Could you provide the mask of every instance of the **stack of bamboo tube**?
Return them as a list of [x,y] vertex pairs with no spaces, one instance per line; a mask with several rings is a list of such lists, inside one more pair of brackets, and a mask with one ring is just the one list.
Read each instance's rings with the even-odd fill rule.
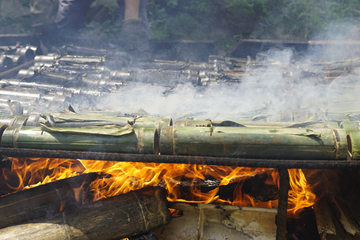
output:
[[173,124],[171,119],[165,119],[145,117],[123,117],[105,116],[97,114],[78,114],[70,109],[64,112],[47,115],[34,115],[27,117],[1,117],[2,130],[1,147],[14,148],[25,148],[59,150],[96,151],[127,153],[137,153],[171,155],[218,156],[253,158],[284,159],[331,159],[335,160],[360,159],[359,147],[359,122],[350,121],[336,122],[324,122],[312,120],[301,122],[262,122],[194,120],[178,121]]

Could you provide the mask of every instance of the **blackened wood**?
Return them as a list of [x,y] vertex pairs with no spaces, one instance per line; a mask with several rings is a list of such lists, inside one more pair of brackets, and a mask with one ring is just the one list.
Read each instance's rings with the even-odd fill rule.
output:
[[59,209],[79,205],[81,205],[83,200],[81,194],[78,195],[78,202],[73,190],[75,188],[79,189],[80,188],[86,189],[90,182],[96,178],[97,174],[85,174],[78,176],[61,180],[25,190],[20,192],[14,193],[0,198],[0,228],[2,228],[29,220],[41,217],[53,212],[61,211]]
[[330,207],[327,201],[326,197],[322,197],[313,207],[315,214],[316,219],[317,227],[319,234],[323,234],[323,233],[327,234],[331,234],[335,235],[336,234],[336,230],[332,219],[332,212]]
[[30,239],[34,240],[45,239],[59,240],[66,239],[84,239],[91,240],[100,239],[104,240],[111,239],[117,239],[141,235],[168,224],[171,219],[171,215],[168,209],[164,189],[157,187],[149,187],[121,195],[101,200],[75,208],[49,214],[46,218],[38,219],[29,223],[17,225],[2,229],[0,229],[0,239]]
[[337,199],[333,194],[331,199],[334,212],[336,217],[342,225],[346,232],[350,233],[352,235],[358,235],[360,232],[360,228],[356,221],[347,207],[342,201],[338,199]]

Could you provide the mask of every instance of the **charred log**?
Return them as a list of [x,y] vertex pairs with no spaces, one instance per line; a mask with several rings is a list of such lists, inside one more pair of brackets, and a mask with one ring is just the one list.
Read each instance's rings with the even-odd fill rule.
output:
[[44,235],[48,239],[110,239],[116,239],[144,234],[167,224],[171,220],[171,216],[167,206],[164,189],[150,187],[114,197],[101,200],[75,208],[67,209],[61,212],[57,212],[50,214],[44,218],[5,228],[0,230],[0,239],[44,239]]
[[[83,197],[82,193],[86,190],[92,180],[96,179],[96,174],[88,174],[62,180],[56,182],[50,183],[5,196],[0,198],[0,209],[1,213],[0,218],[0,228],[2,228],[48,215],[50,213],[57,212],[64,208],[68,208],[81,205],[83,201],[87,201]],[[78,189],[77,194],[75,194],[73,189]]]

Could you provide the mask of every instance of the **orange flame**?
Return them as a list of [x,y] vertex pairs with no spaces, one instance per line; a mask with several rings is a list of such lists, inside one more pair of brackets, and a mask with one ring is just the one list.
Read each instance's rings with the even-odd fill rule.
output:
[[[248,206],[272,208],[277,207],[278,200],[263,202],[242,192],[243,185],[246,180],[258,174],[267,174],[266,184],[279,187],[279,176],[276,169],[257,168],[179,164],[151,163],[139,163],[62,159],[28,158],[12,158],[12,170],[4,168],[0,182],[4,181],[8,191],[20,191],[26,188],[33,187],[43,184],[83,174],[96,172],[101,174],[102,177],[92,182],[90,186],[91,190],[94,194],[94,201],[124,193],[148,186],[161,186],[166,188],[168,192],[167,200],[173,202],[208,203],[229,204],[241,206]],[[291,190],[289,193],[289,213],[297,214],[301,208],[311,206],[310,200],[314,200],[316,196],[310,191],[310,187],[307,186],[305,177],[301,170],[289,170]],[[231,199],[221,199],[218,194],[220,187],[230,184],[236,184],[235,190]],[[212,187],[210,191],[205,192],[201,190],[201,182],[207,179],[214,179],[218,181],[218,186]],[[184,196],[181,185],[184,179],[189,183],[190,193]],[[6,194],[0,186],[0,196]],[[79,189],[75,193],[80,193]]]
[[316,196],[311,190],[312,186],[309,185],[303,172],[301,169],[288,169],[290,181],[289,180],[290,186],[288,202],[288,216],[292,217],[296,217],[305,207],[310,207],[316,203]]

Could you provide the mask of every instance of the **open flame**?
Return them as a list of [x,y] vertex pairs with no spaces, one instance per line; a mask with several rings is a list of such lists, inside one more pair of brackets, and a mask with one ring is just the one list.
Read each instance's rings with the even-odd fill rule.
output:
[[[277,207],[278,200],[263,202],[241,191],[246,180],[258,174],[267,174],[265,184],[279,187],[279,175],[276,169],[218,166],[182,164],[148,163],[143,163],[102,161],[67,159],[29,158],[11,158],[12,164],[11,170],[4,168],[0,181],[0,195],[5,195],[6,193],[20,191],[31,187],[87,173],[98,173],[102,176],[91,183],[90,188],[94,196],[93,201],[117,195],[148,186],[161,186],[166,188],[168,192],[168,201],[173,202],[207,203],[228,204],[242,206],[247,206],[273,208]],[[289,217],[295,217],[305,207],[312,206],[316,201],[316,195],[311,192],[311,187],[307,182],[304,173],[299,169],[290,169],[289,174],[290,178],[289,205],[288,213]],[[231,199],[221,199],[218,194],[220,186],[237,183]],[[209,191],[205,192],[201,190],[201,182],[209,178],[217,180],[220,184]],[[184,179],[190,183],[190,193],[184,197],[179,187]],[[78,194],[79,189],[75,189]]]

